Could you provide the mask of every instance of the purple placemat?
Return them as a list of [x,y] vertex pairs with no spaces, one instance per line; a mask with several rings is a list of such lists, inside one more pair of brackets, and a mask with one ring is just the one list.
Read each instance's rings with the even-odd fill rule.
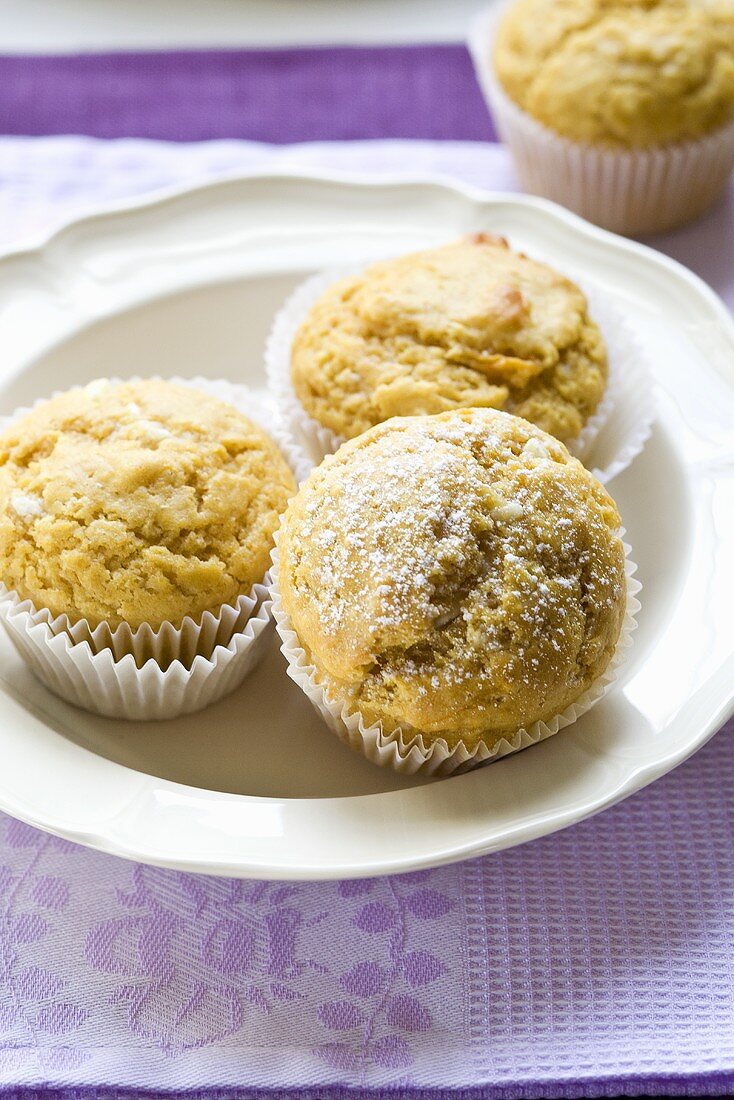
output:
[[492,125],[473,74],[470,58],[463,45],[370,47],[89,54],[72,56],[0,56],[0,133],[33,135],[82,134],[103,138],[140,137],[177,141],[234,138],[283,143],[300,141],[403,137],[442,140],[494,140]]

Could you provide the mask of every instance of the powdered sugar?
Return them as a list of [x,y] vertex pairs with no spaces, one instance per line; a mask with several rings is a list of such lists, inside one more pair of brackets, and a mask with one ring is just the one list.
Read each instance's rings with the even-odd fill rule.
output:
[[425,699],[451,729],[467,702],[474,716],[495,714],[528,704],[530,714],[559,683],[584,684],[588,668],[614,637],[624,596],[621,543],[607,524],[613,517],[594,496],[591,480],[558,444],[512,418],[486,410],[423,420],[412,418],[379,427],[327,460],[304,491],[298,519],[285,518],[284,546],[294,546],[293,584],[318,632],[306,643],[325,644],[324,668],[329,668],[329,653],[336,654],[341,679],[368,705],[389,713],[394,697]]
[[[470,480],[455,453],[435,454],[428,439],[417,439],[413,447],[383,461],[382,453],[366,447],[351,478],[339,484],[338,497],[315,498],[307,509],[303,537],[308,538],[319,524],[314,540],[322,554],[315,573],[323,599],[323,626],[329,632],[340,630],[345,605],[339,594],[345,584],[357,589],[356,598],[373,608],[372,627],[375,634],[399,627],[412,617],[428,622],[440,619],[447,612],[434,604],[438,577],[447,567],[462,565],[471,536],[470,508],[459,500],[473,501]],[[338,516],[338,529],[320,526],[326,509]],[[420,484],[421,493],[411,500],[412,490]],[[395,555],[396,543],[405,553]],[[431,470],[431,479],[425,477],[427,468]]]
[[19,517],[23,519],[32,519],[46,514],[42,499],[38,495],[17,490],[10,495],[10,505]]

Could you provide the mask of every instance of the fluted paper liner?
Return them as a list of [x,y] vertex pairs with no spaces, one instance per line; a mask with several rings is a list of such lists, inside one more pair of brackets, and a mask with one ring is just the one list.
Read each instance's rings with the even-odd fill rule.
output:
[[723,193],[734,167],[734,121],[697,140],[642,149],[617,150],[608,146],[585,144],[562,137],[524,111],[506,93],[497,76],[493,64],[493,42],[506,5],[496,6],[478,16],[471,28],[468,41],[476,75],[503,142],[509,147],[522,188],[531,193],[552,199],[602,227],[626,235],[662,232],[676,227],[700,215]]
[[[0,582],[0,618],[19,653],[48,688],[77,706],[110,717],[141,721],[170,719],[202,709],[236,688],[262,657],[271,622],[267,575],[250,592],[215,612],[206,611],[197,621],[187,616],[178,627],[167,621],[156,629],[144,624],[134,631],[125,623],[113,629],[105,622],[94,628],[84,619],[71,623],[66,615],[54,616],[46,609],[39,609]],[[276,441],[296,476],[303,476],[301,461],[279,429],[269,400],[243,386],[200,378],[188,380],[175,377],[169,381],[194,388],[232,404],[258,424]],[[0,422],[0,430],[31,410],[23,407]]]
[[301,689],[330,728],[342,741],[374,763],[408,774],[420,773],[435,776],[446,776],[513,753],[546,739],[574,722],[596,704],[611,688],[626,657],[636,625],[636,616],[641,606],[637,596],[642,586],[634,575],[638,567],[630,558],[631,547],[624,541],[627,595],[625,616],[613,657],[603,674],[570,706],[550,720],[536,722],[527,729],[520,729],[511,739],[505,738],[490,746],[482,742],[471,748],[460,742],[452,748],[440,737],[427,745],[420,733],[406,733],[399,727],[388,733],[384,731],[380,722],[367,725],[359,712],[342,699],[331,697],[301,644],[283,607],[279,587],[279,554],[277,537],[272,555],[271,586],[272,611],[286,661],[288,675]]
[[[606,483],[627,467],[643,448],[650,434],[655,414],[651,375],[643,349],[627,321],[613,308],[596,287],[590,287],[582,279],[582,288],[588,300],[590,315],[599,326],[607,348],[609,371],[607,387],[598,408],[568,449],[585,464],[602,483]],[[312,418],[302,406],[292,386],[290,364],[292,343],[298,329],[313,305],[335,281],[364,269],[363,266],[320,271],[298,286],[275,317],[266,346],[266,365],[269,388],[276,402],[280,416],[280,430],[285,443],[298,455],[299,469],[307,469],[338,449],[344,440]],[[594,461],[598,451],[608,456],[601,464]]]
[[[157,633],[143,626],[137,634],[119,629],[112,633],[105,625],[90,633],[87,623],[76,623],[70,631],[59,621],[0,585],[0,616],[16,649],[48,688],[71,703],[107,717],[143,721],[171,719],[204,708],[236,688],[259,661],[270,622],[270,606],[265,585],[256,585],[248,596],[241,596],[236,605],[225,606],[217,616],[207,612],[199,624],[188,618],[178,630],[166,623]],[[92,638],[74,641],[75,633],[116,634],[117,647],[96,649]],[[122,633],[132,647],[119,657]],[[150,652],[141,667],[140,650]]]

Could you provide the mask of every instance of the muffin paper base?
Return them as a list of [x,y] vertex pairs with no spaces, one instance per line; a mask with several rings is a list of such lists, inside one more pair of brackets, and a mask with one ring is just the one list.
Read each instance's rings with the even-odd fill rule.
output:
[[[86,622],[64,627],[65,616],[55,619],[0,585],[0,617],[15,647],[34,672],[50,690],[75,705],[107,717],[141,721],[167,720],[200,710],[234,690],[261,659],[271,626],[269,593],[264,585],[256,585],[248,596],[241,596],[235,605],[225,605],[217,616],[207,612],[199,625],[189,618],[178,631],[167,623],[156,633],[145,627],[134,633],[125,628],[112,632],[104,625],[91,632]],[[101,646],[100,639],[111,633],[115,635],[115,649]],[[125,634],[130,648],[120,656],[116,655],[123,647]],[[141,653],[150,654],[141,662]],[[73,640],[86,633],[84,640]]]
[[519,730],[511,739],[504,738],[489,747],[483,741],[471,748],[460,742],[452,748],[440,738],[427,746],[419,733],[408,734],[399,728],[389,733],[384,732],[381,723],[366,725],[360,713],[341,700],[330,697],[327,688],[318,680],[316,669],[303,649],[283,607],[279,587],[279,552],[277,543],[272,553],[271,588],[272,608],[289,676],[301,689],[330,728],[341,740],[376,764],[407,774],[419,773],[434,776],[446,776],[513,753],[546,739],[574,722],[600,700],[612,686],[625,659],[636,625],[636,616],[641,606],[637,596],[642,586],[634,575],[638,567],[630,558],[631,548],[624,542],[627,591],[626,610],[619,638],[611,661],[604,673],[571,705],[547,722],[539,721],[528,728]]
[[734,167],[734,121],[701,139],[649,149],[621,150],[575,142],[559,135],[524,111],[508,96],[495,73],[492,57],[494,39],[506,5],[499,5],[477,17],[470,31],[468,43],[476,74],[503,142],[509,147],[520,182],[526,191],[554,200],[600,226],[627,235],[661,232],[678,226],[699,216],[723,193]]
[[[186,617],[178,628],[168,621],[155,630],[146,624],[135,630],[124,624],[112,630],[105,622],[93,629],[85,619],[71,623],[66,615],[54,616],[0,584],[0,618],[16,648],[47,687],[73,704],[109,717],[141,721],[170,719],[202,709],[236,688],[262,657],[271,624],[267,576],[248,593],[197,620]],[[229,402],[262,427],[276,441],[297,478],[303,475],[302,461],[279,428],[269,400],[247,388],[220,380],[171,378],[171,382],[188,386]],[[0,423],[1,429],[30,410],[20,409]]]
[[[606,483],[628,466],[643,447],[650,433],[655,414],[651,374],[642,348],[627,322],[604,298],[597,288],[580,282],[589,303],[589,313],[599,325],[607,347],[609,372],[607,388],[598,408],[568,449],[583,462],[602,483]],[[292,343],[298,329],[313,305],[335,281],[363,270],[363,266],[328,270],[317,273],[299,285],[276,315],[266,346],[266,366],[270,390],[274,397],[280,414],[280,433],[284,442],[298,457],[298,468],[306,470],[336,450],[345,441],[329,429],[319,424],[305,411],[292,387],[290,365]],[[595,462],[596,450],[604,453],[603,461]]]

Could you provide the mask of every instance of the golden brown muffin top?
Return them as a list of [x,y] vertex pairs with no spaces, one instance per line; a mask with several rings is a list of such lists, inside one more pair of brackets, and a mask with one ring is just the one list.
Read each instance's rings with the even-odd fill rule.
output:
[[589,316],[585,296],[575,284],[548,266],[511,249],[503,238],[481,232],[448,245],[375,264],[361,274],[333,284],[311,309],[297,333],[292,346],[291,373],[295,391],[308,414],[342,438],[349,438],[395,415],[431,414],[463,407],[493,407],[521,415],[566,442],[573,441],[597,407],[607,382],[606,350],[599,330]]
[[168,620],[178,625],[187,614],[195,619],[246,593],[265,576],[279,516],[296,484],[273,440],[232,406],[187,386],[152,380],[115,384],[102,380],[44,401],[0,435],[0,580],[36,605],[75,620],[86,618],[93,627],[101,623],[157,626]]
[[491,744],[540,719],[550,719],[579,697],[606,668],[617,643],[627,601],[619,515],[609,494],[559,442],[522,420],[497,411],[476,409],[423,417],[393,419],[350,441],[315,469],[289,504],[281,529],[279,579],[283,606],[300,641],[333,697],[347,699],[371,722],[381,719],[386,726],[472,746],[481,740]]
[[734,119],[734,3],[730,0],[515,0],[501,20],[494,51],[494,67],[505,90],[525,111],[556,132],[574,141],[628,148],[652,146],[700,138]]

